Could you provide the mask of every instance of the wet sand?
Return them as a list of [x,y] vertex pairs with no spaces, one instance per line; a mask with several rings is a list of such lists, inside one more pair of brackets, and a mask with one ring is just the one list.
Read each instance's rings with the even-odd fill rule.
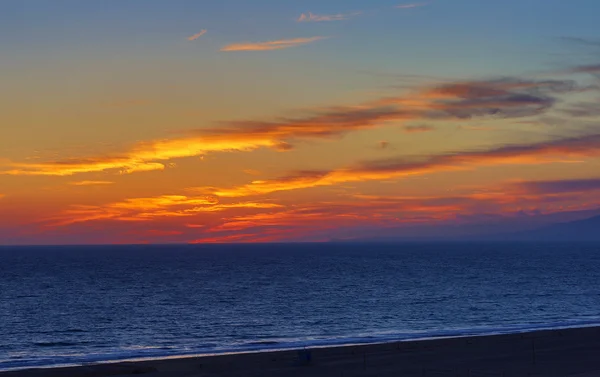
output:
[[600,377],[600,327],[538,331],[529,333],[396,342],[379,344],[328,347],[309,349],[310,361],[304,351],[293,350],[212,356],[205,356],[107,364],[98,364],[67,368],[33,369],[0,373],[0,377],[94,377],[144,375],[150,377],[239,377],[303,376],[328,377],[396,377],[400,376],[439,377],[497,377],[528,376],[551,377],[555,376]]

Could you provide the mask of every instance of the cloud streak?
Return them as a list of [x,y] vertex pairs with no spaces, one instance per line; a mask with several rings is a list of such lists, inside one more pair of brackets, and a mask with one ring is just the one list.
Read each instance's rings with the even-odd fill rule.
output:
[[589,73],[593,74],[600,73],[600,64],[594,64],[596,65],[591,65],[581,66],[573,68],[570,72],[575,73]]
[[[222,223],[208,228],[200,240],[243,241],[265,241],[265,231],[273,231],[268,238],[272,241],[301,240],[324,241],[339,237],[352,239],[363,236],[371,237],[379,235],[388,235],[410,237],[418,235],[414,233],[415,226],[425,226],[420,230],[424,234],[431,235],[431,227],[440,224],[480,223],[482,219],[493,220],[509,220],[512,224],[516,218],[536,215],[558,213],[571,210],[592,209],[594,206],[571,204],[572,195],[561,193],[538,194],[510,184],[490,190],[479,188],[473,192],[452,196],[413,197],[401,196],[353,195],[350,200],[343,198],[336,202],[310,202],[266,212],[234,216],[223,219]],[[597,195],[577,198],[593,202]]]
[[413,126],[404,126],[403,128],[404,132],[409,133],[421,133],[434,131],[436,129],[432,126],[424,125],[417,125]]
[[600,134],[582,137],[562,139],[534,144],[512,145],[481,151],[471,151],[433,156],[421,161],[412,161],[405,158],[383,160],[364,163],[349,168],[326,171],[310,171],[302,172],[276,179],[254,181],[248,184],[229,189],[209,188],[199,188],[200,192],[210,193],[219,197],[243,197],[269,194],[274,192],[295,190],[337,185],[350,182],[358,182],[394,179],[418,175],[423,175],[441,172],[473,169],[486,166],[509,165],[531,165],[562,162],[578,162],[577,158],[594,157],[600,157]]
[[142,198],[133,198],[97,206],[74,206],[47,220],[48,229],[76,226],[90,222],[99,222],[110,229],[122,228],[125,221],[130,230],[123,235],[162,236],[151,232],[157,229],[178,237],[173,241],[182,242],[262,242],[293,240],[326,240],[339,234],[357,237],[357,230],[370,230],[366,234],[420,225],[466,221],[478,221],[483,213],[495,218],[519,216],[524,213],[552,213],[584,208],[578,202],[592,203],[599,198],[600,179],[583,180],[512,182],[488,188],[484,187],[472,188],[470,192],[447,196],[401,196],[355,195],[343,196],[335,202],[310,202],[285,205],[273,202],[249,201],[222,203],[212,196],[166,195]]
[[269,138],[264,135],[249,135],[245,138],[225,138],[217,136],[193,136],[140,143],[134,146],[131,150],[120,155],[85,158],[75,158],[46,162],[8,163],[8,169],[0,171],[0,175],[15,175],[68,176],[79,174],[106,171],[116,171],[121,174],[128,174],[140,172],[159,171],[163,170],[168,166],[163,162],[156,161],[167,161],[173,159],[198,156],[213,152],[249,151],[264,147],[277,148],[282,143]]
[[223,47],[221,51],[229,52],[240,51],[266,51],[286,49],[304,45],[328,38],[323,36],[315,36],[317,37],[303,38],[299,38],[284,40],[280,40],[261,42],[247,42],[231,44]]
[[207,33],[207,31],[208,30],[204,29],[199,32],[195,34],[188,37],[187,40],[190,41],[194,41],[201,37]]
[[[521,182],[517,183],[510,182],[492,187],[477,187],[461,194],[446,196],[402,196],[350,195],[349,199],[343,197],[335,202],[311,202],[278,209],[268,212],[229,217],[221,224],[210,229],[211,234],[231,232],[232,234],[253,232],[258,238],[262,229],[277,229],[288,230],[280,235],[280,240],[288,240],[301,235],[301,239],[319,240],[323,236],[331,238],[339,234],[346,234],[348,238],[361,237],[359,232],[367,230],[366,235],[383,234],[398,236],[397,231],[405,227],[409,229],[403,236],[414,237],[415,235],[409,228],[418,225],[430,226],[440,224],[480,223],[482,219],[491,220],[510,220],[510,224],[517,218],[571,211],[597,209],[600,184],[591,180],[568,180],[564,181]],[[424,227],[425,234],[431,234]],[[543,191],[538,188],[544,186]]]
[[75,186],[88,186],[105,185],[109,185],[114,184],[114,182],[108,181],[96,181],[86,180],[84,181],[71,182],[68,184]]
[[561,110],[561,112],[573,117],[600,117],[600,107],[599,105],[600,101],[596,102],[584,102],[576,103],[567,108]]
[[578,45],[580,45],[587,48],[600,48],[600,40],[595,39],[597,40],[592,39],[577,37],[563,37],[559,38],[566,42],[571,43]]
[[426,2],[422,2],[420,3],[413,3],[396,5],[395,8],[402,9],[409,9],[426,6],[427,5],[429,5],[430,4]]
[[323,15],[319,15],[308,12],[309,13],[304,13],[296,20],[299,22],[321,22],[338,21],[347,20],[351,18],[355,17],[361,14],[361,12],[348,13],[344,14]]
[[[165,170],[168,166],[167,161],[219,152],[247,152],[262,148],[284,151],[293,148],[293,142],[299,140],[315,140],[341,136],[351,132],[411,121],[466,121],[479,118],[517,119],[542,115],[555,107],[567,93],[577,93],[580,89],[576,82],[568,80],[534,80],[518,78],[475,81],[463,81],[418,87],[403,95],[392,97],[386,97],[352,106],[324,107],[302,117],[282,117],[271,120],[256,120],[223,122],[217,127],[192,131],[178,138],[149,141],[134,145],[124,152],[110,155],[63,159],[52,161],[0,162],[0,175],[34,175],[61,176],[104,171],[113,171],[123,174]],[[425,128],[416,129],[409,126],[404,131],[425,131]]]
[[590,178],[588,179],[570,179],[546,181],[536,181],[522,182],[515,184],[515,187],[537,194],[573,193],[578,193],[583,192],[600,190],[600,178]]
[[93,221],[99,221],[144,222],[162,218],[183,218],[192,217],[202,213],[210,213],[221,212],[236,209],[246,209],[251,210],[281,208],[279,204],[268,202],[243,202],[221,203],[218,198],[211,196],[160,195],[152,197],[130,198],[121,201],[109,203],[102,205],[75,205],[55,216],[45,220],[49,226],[65,226]]

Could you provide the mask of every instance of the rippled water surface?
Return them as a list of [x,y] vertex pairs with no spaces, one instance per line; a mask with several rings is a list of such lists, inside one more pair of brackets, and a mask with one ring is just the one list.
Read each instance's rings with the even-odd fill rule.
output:
[[159,356],[373,341],[433,336],[514,331],[537,328],[593,324],[600,322],[600,244],[507,244],[449,244],[359,245],[327,244],[207,246],[141,246],[0,248],[0,369],[38,365],[63,364],[148,356]]

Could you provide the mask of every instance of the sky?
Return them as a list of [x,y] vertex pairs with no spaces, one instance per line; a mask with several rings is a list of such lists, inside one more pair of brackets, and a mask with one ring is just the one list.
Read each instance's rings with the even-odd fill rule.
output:
[[437,0],[417,2],[378,0],[180,0],[176,1],[152,0],[3,0],[0,7],[0,244],[86,244],[288,242],[375,239],[411,236],[465,235],[480,231],[501,232],[586,217],[600,210],[600,25],[598,0]]

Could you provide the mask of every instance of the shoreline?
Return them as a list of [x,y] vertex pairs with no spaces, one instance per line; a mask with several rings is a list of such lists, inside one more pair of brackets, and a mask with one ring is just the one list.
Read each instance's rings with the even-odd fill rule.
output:
[[[600,350],[600,324],[585,326],[547,329],[498,334],[463,335],[447,337],[412,339],[354,344],[327,345],[281,349],[265,349],[236,352],[134,358],[108,361],[86,363],[82,365],[63,367],[56,366],[25,368],[0,371],[0,377],[53,377],[57,376],[80,377],[96,377],[147,374],[151,376],[219,376],[256,375],[266,376],[287,375],[318,376],[332,375],[343,376],[361,375],[360,370],[382,376],[387,372],[408,375],[428,375],[427,370],[437,370],[436,375],[444,375],[443,370],[453,370],[449,375],[460,375],[465,367],[473,377],[474,367],[496,373],[501,370],[504,376],[520,375],[518,371],[530,373],[545,369],[545,376],[568,376],[584,372],[600,371],[600,360],[595,361]],[[304,359],[307,350],[311,360]],[[405,361],[395,365],[400,360]]]
[[314,339],[310,341],[251,341],[244,346],[201,351],[179,352],[167,353],[161,352],[142,354],[143,353],[125,355],[93,354],[67,361],[43,364],[32,362],[28,365],[0,368],[0,373],[36,369],[68,368],[91,365],[171,360],[176,359],[262,353],[292,351],[308,349],[372,345],[378,345],[401,342],[425,341],[471,337],[480,337],[530,333],[540,331],[562,330],[595,327],[600,327],[600,320],[581,320],[579,321],[565,321],[553,323],[489,327],[438,330],[370,335],[363,335],[335,338]]

